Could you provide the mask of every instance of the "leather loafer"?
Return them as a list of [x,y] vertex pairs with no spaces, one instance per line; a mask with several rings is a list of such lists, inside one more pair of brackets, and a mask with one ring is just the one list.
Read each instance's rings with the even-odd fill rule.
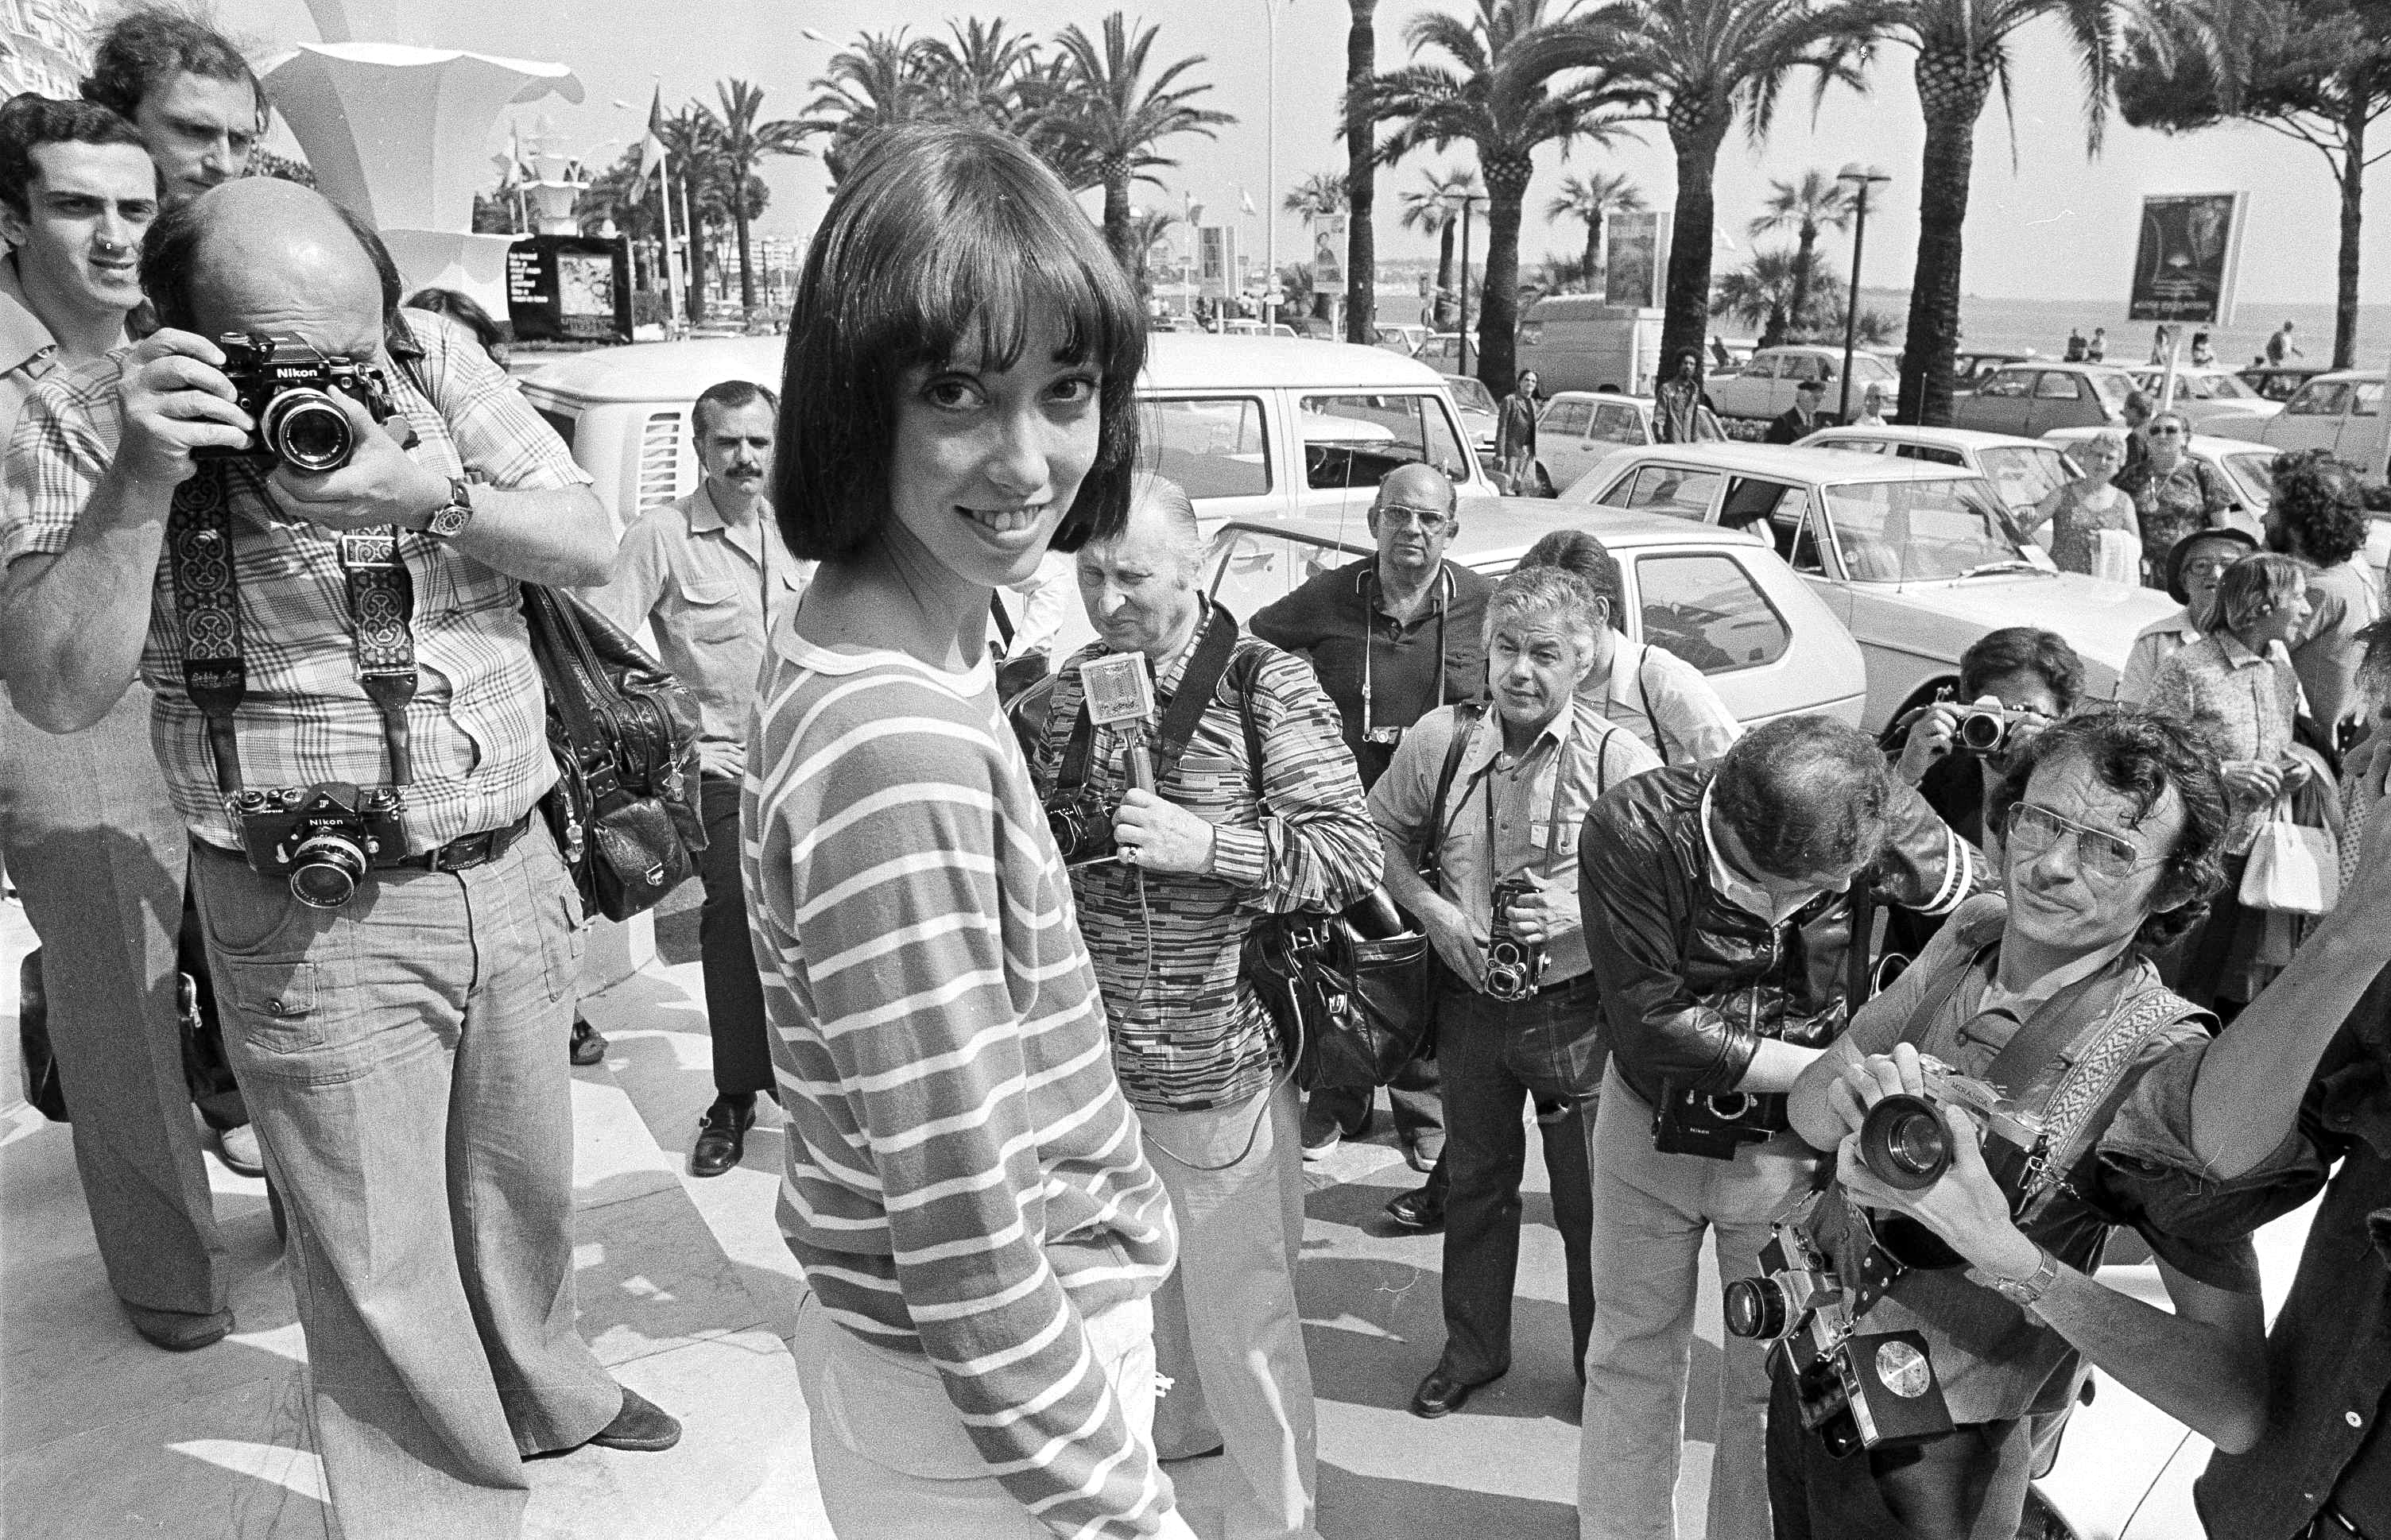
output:
[[682,1431],[679,1421],[626,1386],[619,1411],[606,1427],[591,1437],[588,1443],[602,1447],[628,1452],[661,1452],[672,1448],[679,1440]]
[[237,1174],[252,1178],[265,1176],[265,1169],[254,1124],[245,1123],[221,1132],[218,1141],[218,1153],[225,1165]]
[[1410,1403],[1410,1412],[1416,1417],[1432,1419],[1461,1410],[1478,1386],[1493,1381],[1465,1382],[1441,1365],[1422,1380]]
[[718,1096],[701,1120],[701,1131],[691,1156],[691,1174],[702,1178],[717,1176],[738,1165],[743,1157],[743,1135],[755,1123],[756,1114],[752,1100],[743,1107]]
[[1442,1203],[1438,1200],[1432,1186],[1424,1187],[1397,1197],[1385,1205],[1386,1212],[1396,1226],[1406,1232],[1426,1234],[1442,1231],[1445,1217]]
[[575,1067],[590,1067],[603,1061],[608,1046],[608,1040],[585,1019],[576,1017],[574,1022],[569,1048],[569,1062]]
[[200,1314],[149,1308],[120,1301],[129,1319],[143,1338],[165,1352],[189,1352],[211,1345],[226,1337],[235,1327],[235,1317],[230,1310]]

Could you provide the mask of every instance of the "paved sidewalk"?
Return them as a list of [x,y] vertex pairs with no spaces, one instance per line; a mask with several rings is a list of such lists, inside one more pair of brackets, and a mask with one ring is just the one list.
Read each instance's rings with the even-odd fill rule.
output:
[[[658,920],[659,963],[586,1005],[613,1045],[603,1065],[575,1072],[581,1328],[618,1377],[684,1420],[684,1441],[664,1456],[586,1451],[528,1467],[534,1493],[526,1534],[541,1540],[679,1540],[755,1535],[827,1537],[808,1457],[807,1415],[787,1351],[798,1275],[772,1224],[781,1147],[776,1128],[758,1123],[743,1168],[703,1183],[686,1175],[686,1152],[712,1089],[695,943],[694,890]],[[301,1339],[260,1182],[235,1176],[209,1157],[217,1204],[239,1270],[234,1336],[193,1355],[160,1354],[135,1335],[104,1286],[64,1128],[22,1105],[14,1032],[17,962],[32,940],[20,905],[0,909],[0,1529],[14,1540],[159,1535],[216,1540],[325,1536],[320,1469],[304,1445]],[[1329,1540],[1431,1536],[1573,1537],[1577,1431],[1561,1258],[1539,1166],[1532,1167],[1514,1371],[1456,1416],[1430,1424],[1408,1416],[1407,1398],[1441,1344],[1436,1238],[1388,1235],[1380,1206],[1417,1181],[1382,1134],[1311,1167],[1310,1223],[1300,1285],[1320,1409],[1321,1532]],[[1170,1467],[1198,1534],[1219,1533],[1208,1490],[1221,1461]],[[1687,1445],[1680,1533],[1698,1538],[1710,1449]],[[1715,1341],[1696,1344],[1695,1383],[1714,1373]],[[1704,1428],[1712,1408],[1699,1392],[1687,1421]]]

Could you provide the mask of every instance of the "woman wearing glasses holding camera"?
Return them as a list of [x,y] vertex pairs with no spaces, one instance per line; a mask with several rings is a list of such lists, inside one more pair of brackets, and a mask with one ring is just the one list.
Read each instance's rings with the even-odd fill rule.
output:
[[[2005,836],[2003,893],[1972,899],[1918,959],[1798,1081],[1790,1103],[1793,1125],[1814,1148],[1838,1153],[1839,1181],[1801,1221],[1852,1298],[1859,1333],[1912,1332],[1924,1350],[1926,1380],[1871,1345],[1864,1372],[1893,1362],[1893,1384],[1939,1388],[1953,1427],[1947,1432],[1838,1457],[1803,1416],[1818,1391],[1777,1353],[1768,1455],[1777,1535],[1853,1540],[2010,1540],[2018,1532],[2041,1432],[2070,1407],[2090,1363],[2229,1450],[2249,1446],[2263,1423],[2262,1318],[2248,1192],[2153,1159],[2164,1119],[2140,1088],[2155,1068],[2198,1054],[2209,1038],[2203,1013],[2162,986],[2148,956],[2196,925],[2217,881],[2229,806],[2205,749],[2181,725],[2135,711],[2086,713],[2057,724],[2018,750],[1987,810]],[[2174,1313],[2155,1309],[2093,1279],[2109,1234],[2131,1227],[2151,1245]],[[1969,1110],[1930,1094],[1930,1061],[2003,1089],[2002,1125],[2026,1138],[1987,1137]],[[1894,1093],[1929,1098],[1931,1112],[1893,1156],[1881,1138],[1863,1149],[1869,1110]]]
[[804,600],[772,637],[751,724],[743,808],[743,866],[787,1131],[780,1223],[808,1282],[794,1342],[824,1505],[837,1536],[1190,1534],[1153,1453],[1152,1293],[1175,1261],[1176,1227],[1113,1071],[1102,1007],[1046,819],[1000,708],[987,643],[992,592],[1033,573],[1045,552],[1118,534],[1127,517],[1136,439],[1131,392],[1145,353],[1142,314],[1120,269],[1052,172],[1007,135],[924,125],[876,137],[844,179],[814,239],[791,320],[772,506],[790,551],[821,563]]

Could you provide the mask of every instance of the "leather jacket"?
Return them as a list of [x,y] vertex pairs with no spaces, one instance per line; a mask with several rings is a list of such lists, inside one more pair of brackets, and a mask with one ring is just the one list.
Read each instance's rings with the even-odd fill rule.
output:
[[[1849,891],[1821,894],[1775,926],[1715,891],[1702,824],[1704,795],[1717,766],[1701,763],[1651,772],[1626,783],[1596,806],[1581,839],[1581,897],[1586,937],[1606,1014],[1610,1051],[1623,1080],[1642,1099],[1658,1107],[1671,1087],[1715,1095],[1736,1090],[1764,1036],[1820,1047],[1839,1037],[1848,1020],[1853,898]],[[1987,866],[1977,850],[1951,831],[1913,789],[1895,783],[1884,853],[1860,878],[1882,902],[1932,916],[1946,915],[1986,885]]]

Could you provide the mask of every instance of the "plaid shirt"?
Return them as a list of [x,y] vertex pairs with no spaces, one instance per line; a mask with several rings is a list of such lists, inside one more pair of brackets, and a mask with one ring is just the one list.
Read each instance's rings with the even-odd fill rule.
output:
[[[1234,674],[1225,673],[1178,764],[1157,788],[1158,796],[1215,826],[1213,870],[1208,876],[1139,870],[1113,862],[1074,867],[1070,873],[1080,929],[1095,968],[1111,1031],[1115,1071],[1132,1107],[1183,1111],[1236,1105],[1266,1091],[1280,1063],[1275,1035],[1261,1002],[1239,977],[1243,941],[1255,919],[1269,913],[1338,910],[1367,895],[1381,876],[1383,854],[1336,711],[1304,662],[1255,637],[1240,635],[1234,656],[1259,650],[1250,705],[1264,763],[1258,775],[1251,764]],[[1051,794],[1084,699],[1079,668],[1108,650],[1098,642],[1071,656],[1057,675],[1031,770],[1042,795]],[[1124,793],[1124,734],[1106,725],[1093,732],[1084,784],[1108,808]],[[1207,620],[1157,677],[1157,709],[1167,709],[1211,619]]]
[[[398,546],[413,583],[419,690],[407,713],[415,777],[406,795],[408,849],[419,853],[467,834],[506,826],[529,810],[555,779],[544,726],[544,690],[530,653],[516,581],[424,534],[405,533]],[[317,525],[281,522],[251,471],[238,462],[227,468],[249,691],[237,717],[242,782],[256,789],[341,781],[373,787],[390,778],[381,718],[357,680],[345,584],[335,535]],[[429,398],[403,368],[391,371],[391,393],[420,439],[411,456],[443,472],[506,489],[558,489],[589,481],[553,433],[468,335],[435,315],[402,313],[422,353],[414,361]],[[59,553],[116,449],[121,355],[45,379],[29,399],[7,449],[6,511],[0,511],[0,568],[26,556]],[[230,849],[240,843],[220,797],[201,714],[185,693],[169,560],[162,557],[140,674],[157,696],[151,733],[174,806],[195,836]]]

